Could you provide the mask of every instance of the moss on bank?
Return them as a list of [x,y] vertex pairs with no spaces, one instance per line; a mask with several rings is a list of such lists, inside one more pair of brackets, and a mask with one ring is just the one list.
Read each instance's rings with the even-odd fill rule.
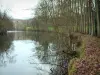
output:
[[80,56],[76,58],[74,58],[71,60],[70,61],[68,68],[69,75],[100,75],[100,38],[97,38],[92,36],[79,34],[80,35],[81,35],[82,42],[80,43],[82,43],[80,47],[77,48],[77,50]]

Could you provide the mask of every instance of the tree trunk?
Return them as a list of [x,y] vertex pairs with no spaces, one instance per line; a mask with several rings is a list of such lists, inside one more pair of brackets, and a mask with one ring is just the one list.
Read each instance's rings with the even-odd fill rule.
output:
[[100,4],[99,0],[95,0],[96,9],[97,19],[97,36],[100,37],[100,21],[99,14],[100,16],[99,11],[99,2]]

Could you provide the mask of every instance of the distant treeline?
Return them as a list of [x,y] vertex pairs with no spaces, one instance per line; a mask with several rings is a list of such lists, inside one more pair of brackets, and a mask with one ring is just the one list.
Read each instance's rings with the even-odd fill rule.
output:
[[40,0],[40,1],[37,7],[35,12],[35,16],[32,23],[34,27],[38,29],[42,29],[53,30],[61,32],[76,32],[74,31],[84,33],[97,36],[100,36],[100,0]]
[[5,32],[3,31],[11,30],[13,27],[13,23],[11,19],[7,14],[5,10],[3,13],[0,11],[0,32]]

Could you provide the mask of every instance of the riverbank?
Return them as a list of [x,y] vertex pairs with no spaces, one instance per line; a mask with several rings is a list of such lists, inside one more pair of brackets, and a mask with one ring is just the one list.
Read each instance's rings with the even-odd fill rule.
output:
[[81,41],[81,45],[78,49],[77,47],[78,54],[79,52],[79,57],[71,59],[70,64],[69,62],[68,72],[69,70],[69,75],[100,75],[100,38],[95,37],[88,35],[80,34],[76,34],[79,36],[81,36],[82,42]]

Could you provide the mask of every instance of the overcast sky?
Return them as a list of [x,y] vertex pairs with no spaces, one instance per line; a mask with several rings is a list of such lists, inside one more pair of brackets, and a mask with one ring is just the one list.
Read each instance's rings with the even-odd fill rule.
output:
[[8,10],[9,8],[9,15],[16,19],[27,19],[32,17],[33,15],[34,17],[34,10],[30,10],[36,8],[37,4],[38,4],[39,0],[0,0],[0,8],[5,9],[7,9]]

